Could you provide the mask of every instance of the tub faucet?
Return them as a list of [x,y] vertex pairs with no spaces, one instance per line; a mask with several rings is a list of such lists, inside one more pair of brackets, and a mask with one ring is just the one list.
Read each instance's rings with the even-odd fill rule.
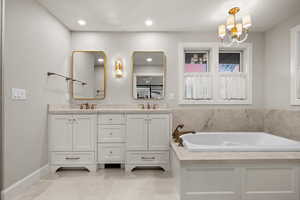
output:
[[184,124],[179,124],[175,129],[172,135],[172,139],[173,138],[175,143],[178,143],[179,146],[183,146],[183,142],[181,138],[180,137],[180,136],[191,133],[194,134],[197,132],[193,131],[180,131],[182,128],[183,130]]

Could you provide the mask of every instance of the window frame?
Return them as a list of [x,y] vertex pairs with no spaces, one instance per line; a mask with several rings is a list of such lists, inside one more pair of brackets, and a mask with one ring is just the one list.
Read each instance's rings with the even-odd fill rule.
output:
[[[234,50],[221,49],[219,50],[219,54],[222,53],[226,53],[224,54],[229,53],[239,53],[240,55],[240,71],[238,72],[243,72],[243,66],[244,64],[243,61],[244,63],[243,59],[244,61],[243,55],[244,57],[243,52],[243,50]],[[220,72],[219,69],[220,62],[219,61],[221,60],[218,60],[218,72],[221,73],[228,73],[226,72]],[[237,72],[227,72],[230,73],[239,73]]]
[[[206,105],[210,104],[219,105],[235,104],[237,105],[241,104],[248,105],[252,104],[252,65],[253,53],[252,51],[253,47],[251,43],[245,43],[241,44],[237,47],[225,47],[220,43],[180,43],[178,49],[179,83],[179,105],[192,104],[201,104]],[[212,81],[210,90],[212,94],[212,98],[208,100],[185,99],[185,81],[184,77],[186,76],[185,72],[184,59],[184,53],[186,49],[193,49],[198,50],[209,49],[209,64],[208,72],[200,73],[203,75],[210,76]],[[241,76],[245,77],[246,91],[246,99],[231,99],[229,100],[221,99],[220,94],[220,84],[221,76],[225,75]],[[219,72],[219,54],[221,50],[228,51],[237,52],[241,53],[241,72]]]
[[291,46],[290,65],[290,73],[291,77],[290,82],[290,104],[294,106],[300,105],[300,98],[296,97],[299,95],[300,91],[297,90],[300,90],[300,79],[299,75],[300,69],[300,55],[299,57],[300,51],[300,46],[296,46],[300,44],[300,25],[297,25],[290,30],[291,40]]

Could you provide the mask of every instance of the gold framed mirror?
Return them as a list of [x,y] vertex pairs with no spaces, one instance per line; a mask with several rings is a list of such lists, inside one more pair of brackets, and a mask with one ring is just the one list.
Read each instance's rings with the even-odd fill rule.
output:
[[164,99],[165,93],[166,68],[166,57],[164,51],[135,51],[132,56],[133,70],[132,94],[134,99],[139,99],[143,100],[148,99],[157,100]]
[[105,98],[106,88],[106,55],[104,51],[79,50],[81,51],[76,50],[72,52],[71,78],[78,81],[72,81],[71,87],[71,91],[73,99],[78,100],[100,100]]

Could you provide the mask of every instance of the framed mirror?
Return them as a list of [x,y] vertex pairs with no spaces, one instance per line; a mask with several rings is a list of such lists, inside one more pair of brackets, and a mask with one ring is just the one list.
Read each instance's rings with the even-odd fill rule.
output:
[[132,56],[133,62],[132,60],[133,66],[133,82],[132,86],[133,96],[134,99],[163,99],[165,94],[165,90],[166,68],[166,57],[163,51],[135,51]]
[[102,51],[73,51],[72,56],[72,62],[71,77],[77,81],[72,81],[72,85],[71,89],[72,95],[75,100],[100,100],[105,98],[106,84],[106,54]]

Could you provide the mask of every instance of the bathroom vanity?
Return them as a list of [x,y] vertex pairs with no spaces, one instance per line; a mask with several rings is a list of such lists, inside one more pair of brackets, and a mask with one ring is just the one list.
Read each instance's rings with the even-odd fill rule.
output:
[[169,109],[141,109],[132,107],[130,108],[101,108],[84,110],[76,108],[53,106],[49,106],[49,151],[51,168],[53,172],[62,167],[84,167],[91,171],[96,171],[98,167],[103,168],[105,164],[121,164],[127,171],[131,171],[134,167],[142,167],[157,166],[169,171],[169,153],[172,115]]

